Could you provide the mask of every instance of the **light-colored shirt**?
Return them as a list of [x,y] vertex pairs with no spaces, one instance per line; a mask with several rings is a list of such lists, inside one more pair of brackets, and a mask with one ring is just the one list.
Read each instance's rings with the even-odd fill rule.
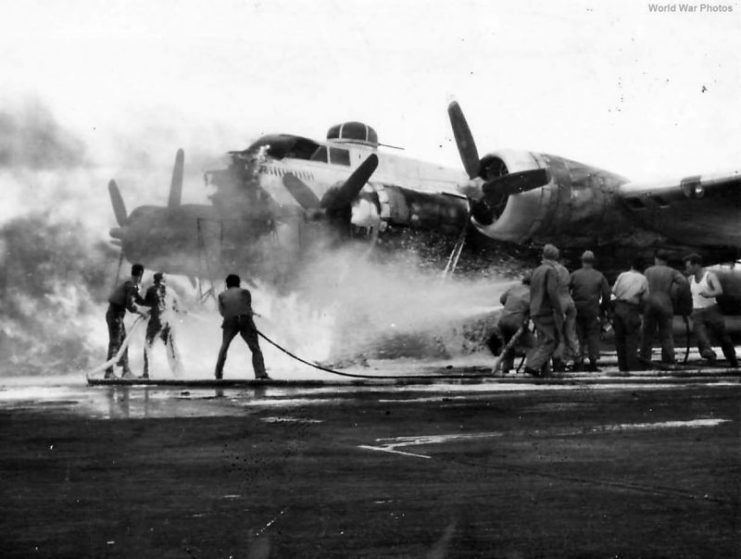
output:
[[715,297],[705,297],[699,294],[711,290],[708,280],[708,272],[704,271],[701,281],[697,282],[694,273],[690,279],[690,288],[692,296],[693,309],[703,309],[711,307],[717,304],[717,301]]
[[613,285],[612,292],[615,296],[617,300],[639,305],[646,297],[648,293],[648,282],[645,276],[639,272],[633,270],[629,270],[620,274]]

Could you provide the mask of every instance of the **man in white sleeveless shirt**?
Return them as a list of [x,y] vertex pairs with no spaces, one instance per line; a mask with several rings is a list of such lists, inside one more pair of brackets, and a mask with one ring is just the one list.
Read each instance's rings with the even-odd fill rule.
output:
[[735,348],[725,327],[724,321],[715,297],[723,293],[722,287],[716,275],[712,271],[704,270],[702,266],[702,257],[697,254],[690,254],[685,259],[686,270],[689,275],[693,306],[692,316],[693,331],[697,339],[698,347],[703,358],[714,361],[717,354],[712,350],[708,334],[712,333],[720,342],[723,353],[731,367],[738,368],[738,362],[735,352]]

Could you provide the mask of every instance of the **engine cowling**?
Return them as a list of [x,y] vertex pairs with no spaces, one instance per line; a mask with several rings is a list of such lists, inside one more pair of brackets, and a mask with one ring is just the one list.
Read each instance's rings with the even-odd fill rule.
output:
[[480,160],[480,178],[487,180],[515,172],[543,169],[548,171],[551,180],[545,186],[522,193],[503,196],[499,199],[487,199],[488,219],[478,219],[474,211],[474,223],[483,234],[498,240],[520,243],[532,241],[539,243],[551,241],[556,237],[563,244],[586,242],[606,243],[624,231],[628,224],[623,211],[617,204],[616,192],[619,185],[628,182],[625,178],[600,169],[557,156],[523,151],[503,150],[488,154]]

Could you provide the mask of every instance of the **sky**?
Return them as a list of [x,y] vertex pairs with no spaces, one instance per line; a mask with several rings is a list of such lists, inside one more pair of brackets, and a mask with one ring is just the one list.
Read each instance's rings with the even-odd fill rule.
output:
[[[322,139],[332,124],[358,119],[376,128],[381,142],[404,147],[407,155],[456,167],[461,166],[445,109],[455,98],[465,112],[481,154],[499,148],[519,148],[560,155],[641,180],[741,168],[741,2],[714,4],[731,10],[709,13],[695,2],[696,12],[664,12],[652,12],[647,1],[623,0],[528,1],[440,0],[212,0],[156,0],[0,0],[0,102],[6,110],[48,110],[61,127],[85,144],[96,180],[104,181],[107,173],[126,178],[145,159],[162,174],[150,177],[152,197],[164,201],[175,149],[183,146],[188,154],[219,154],[244,147],[264,133],[284,132]],[[185,202],[198,190],[186,183]],[[188,167],[194,177],[205,169]],[[207,159],[195,157],[197,167]]]

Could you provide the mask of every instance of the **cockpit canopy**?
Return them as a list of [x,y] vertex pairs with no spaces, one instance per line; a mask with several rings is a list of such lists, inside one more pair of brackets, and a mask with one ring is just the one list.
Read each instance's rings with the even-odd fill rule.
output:
[[378,136],[376,132],[372,127],[360,122],[347,122],[330,127],[327,133],[327,140],[334,142],[343,142],[356,143],[377,148],[379,144],[378,140]]
[[252,154],[256,154],[261,148],[266,147],[266,155],[271,158],[279,160],[289,158],[309,160],[321,145],[310,139],[293,135],[281,134],[274,134],[261,137],[247,148],[246,152]]

